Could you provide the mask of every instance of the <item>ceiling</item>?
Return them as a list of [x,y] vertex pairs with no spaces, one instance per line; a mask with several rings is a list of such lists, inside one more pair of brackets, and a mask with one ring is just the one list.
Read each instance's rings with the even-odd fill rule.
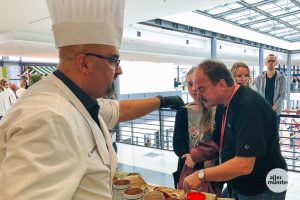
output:
[[202,9],[195,11],[198,13],[207,15],[215,19],[222,20],[226,22],[231,23],[240,27],[245,28],[252,30],[280,39],[285,40],[289,42],[300,42],[300,4],[299,0],[244,0]]
[[[123,41],[120,51],[121,59],[132,60],[150,60],[156,62],[175,62],[179,64],[194,64],[199,62],[199,60],[210,57],[210,40],[207,38],[200,38],[192,35],[145,26],[136,23],[158,18],[166,19],[185,24],[189,24],[201,27],[205,30],[209,30],[208,25],[212,25],[214,29],[210,31],[233,35],[242,31],[229,32],[234,28],[221,28],[203,17],[208,17],[215,21],[224,20],[219,17],[214,12],[222,11],[225,7],[230,7],[230,9],[237,13],[237,9],[244,9],[246,1],[251,8],[258,5],[251,5],[259,2],[256,0],[239,1],[231,0],[211,0],[207,1],[193,0],[126,0]],[[0,56],[10,56],[57,59],[57,49],[55,48],[53,36],[51,28],[51,21],[46,4],[46,0],[0,0],[0,11],[1,15],[0,22]],[[263,34],[252,31],[239,37],[247,37],[252,36],[271,44],[276,40],[284,42],[279,47],[286,47],[291,43],[287,41],[268,36],[270,40],[265,39]],[[230,52],[232,55],[230,59],[234,59],[234,56],[244,60],[254,60],[251,62],[257,62],[257,55],[253,56],[249,56],[249,54]],[[231,6],[237,4],[243,7],[235,8]],[[137,31],[141,32],[142,37],[137,37]],[[186,44],[186,40],[190,41],[189,45]],[[272,3],[268,0],[262,0],[266,2]],[[201,23],[205,20],[207,23]],[[230,22],[232,26],[237,27]]]
[[[33,57],[50,58],[57,58],[57,51],[55,48],[51,28],[51,22],[46,4],[46,0],[0,0],[0,11],[1,15],[0,22],[0,55],[5,56]],[[194,10],[196,8],[208,7],[216,5],[221,2],[225,3],[230,1],[211,0],[205,2],[197,0],[150,0],[126,0],[125,17],[124,21],[125,29],[139,22],[151,19]],[[130,51],[127,48],[126,51]]]

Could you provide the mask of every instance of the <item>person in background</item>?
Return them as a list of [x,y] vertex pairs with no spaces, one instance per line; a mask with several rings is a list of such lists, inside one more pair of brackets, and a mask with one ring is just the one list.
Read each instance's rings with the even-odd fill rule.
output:
[[25,66],[25,74],[23,76],[23,80],[25,80],[24,87],[26,89],[28,89],[30,87],[31,83],[30,84],[31,77],[30,70],[30,66]]
[[10,87],[10,83],[5,79],[1,79],[3,80],[0,80],[0,85],[7,90],[9,94],[9,98],[10,106],[12,106],[16,101],[16,96],[14,92]]
[[279,129],[280,119],[280,115],[282,111],[283,103],[284,100],[286,95],[286,87],[287,87],[285,74],[274,69],[277,65],[277,59],[276,55],[272,54],[269,54],[266,58],[265,64],[267,67],[267,71],[258,76],[255,83],[257,90],[257,92],[263,96],[270,104],[277,115],[277,126]]
[[12,90],[14,94],[16,98],[17,98],[17,97],[16,93],[19,88],[17,85],[18,84],[12,83],[8,83],[9,87],[11,90],[11,92]]
[[234,78],[236,83],[249,87],[251,85],[252,81],[250,74],[250,70],[248,66],[243,62],[235,62],[231,68],[231,71],[232,75]]
[[267,174],[272,170],[278,168],[287,171],[287,165],[281,153],[279,142],[278,131],[276,124],[276,115],[269,103],[260,95],[255,91],[242,85],[235,84],[230,72],[223,63],[210,60],[206,60],[198,65],[194,78],[194,86],[197,90],[197,99],[203,102],[206,108],[211,108],[218,105],[216,113],[216,125],[214,135],[214,141],[219,145],[219,165],[200,170],[185,178],[185,192],[197,188],[201,185],[203,181],[226,181],[237,194],[239,200],[285,200],[286,191],[279,193],[271,191],[267,186],[266,181]]
[[[175,154],[179,157],[178,162],[177,171],[173,173],[175,188],[183,189],[183,182],[184,178],[196,170],[198,170],[213,166],[218,155],[218,147],[212,140],[213,122],[215,109],[206,109],[196,98],[197,94],[195,89],[193,86],[193,73],[196,68],[191,68],[187,73],[186,82],[189,95],[195,100],[182,107],[177,111],[175,121],[175,127],[173,135],[173,147]],[[220,187],[218,184],[208,183],[207,187],[202,187],[201,191],[205,192],[216,193],[220,196]]]
[[9,97],[9,93],[7,89],[0,84],[0,121],[2,118],[9,109],[11,106]]
[[291,87],[290,88],[291,92],[295,92],[296,85],[297,81],[296,77],[293,77],[292,80]]
[[16,93],[16,97],[19,98],[25,93],[27,89],[26,88],[26,78],[25,77],[21,77],[20,82],[20,86],[17,90]]
[[0,82],[0,120],[8,111],[11,107],[15,101],[14,94],[10,93],[12,92],[8,86],[6,79],[1,79]]
[[14,83],[9,83],[10,90],[11,89],[14,93],[16,97],[16,91],[18,90],[18,86]]
[[1,85],[0,83],[0,121],[2,119],[4,111],[3,113],[3,109],[5,107],[1,104],[4,104],[2,103],[3,101],[3,97],[2,93],[4,92],[4,89]]
[[178,83],[177,79],[175,77],[174,80],[174,89],[178,89],[179,84]]
[[52,20],[55,43],[59,51],[59,59],[58,70],[30,87],[22,97],[6,114],[2,119],[0,126],[0,199],[10,200],[14,199],[31,200],[37,199],[50,200],[101,200],[112,200],[112,182],[117,164],[117,159],[108,129],[118,122],[134,119],[162,107],[175,107],[183,105],[182,99],[175,97],[157,97],[146,99],[122,101],[103,99],[105,95],[110,95],[112,82],[120,65],[119,52],[123,30],[124,0],[47,0],[48,9]]

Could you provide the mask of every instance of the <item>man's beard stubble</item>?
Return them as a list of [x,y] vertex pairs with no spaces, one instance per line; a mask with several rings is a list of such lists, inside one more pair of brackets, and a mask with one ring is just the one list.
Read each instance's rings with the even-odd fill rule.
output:
[[114,83],[115,82],[111,83],[106,92],[105,98],[110,99],[114,98],[112,99],[114,99],[115,93],[115,88]]

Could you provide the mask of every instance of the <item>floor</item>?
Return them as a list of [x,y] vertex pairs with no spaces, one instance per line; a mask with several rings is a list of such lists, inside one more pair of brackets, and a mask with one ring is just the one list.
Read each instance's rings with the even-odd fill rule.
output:
[[[143,147],[137,146],[118,143],[118,159],[119,163],[118,168],[123,171],[132,172],[137,172],[141,174],[146,181],[157,185],[161,185],[170,187],[174,186],[172,175],[176,168],[177,164],[177,157],[173,152]],[[289,181],[287,193],[286,200],[293,200],[300,199],[300,173],[288,172],[289,177]]]

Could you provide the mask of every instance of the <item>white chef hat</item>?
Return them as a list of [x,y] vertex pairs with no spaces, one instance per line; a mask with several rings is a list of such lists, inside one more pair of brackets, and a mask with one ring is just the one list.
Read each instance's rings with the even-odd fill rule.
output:
[[52,28],[53,29],[56,47],[60,47],[72,45],[89,44],[103,44],[113,46],[119,48],[121,42],[123,30],[123,24],[125,0],[47,0],[48,9],[53,23]]

